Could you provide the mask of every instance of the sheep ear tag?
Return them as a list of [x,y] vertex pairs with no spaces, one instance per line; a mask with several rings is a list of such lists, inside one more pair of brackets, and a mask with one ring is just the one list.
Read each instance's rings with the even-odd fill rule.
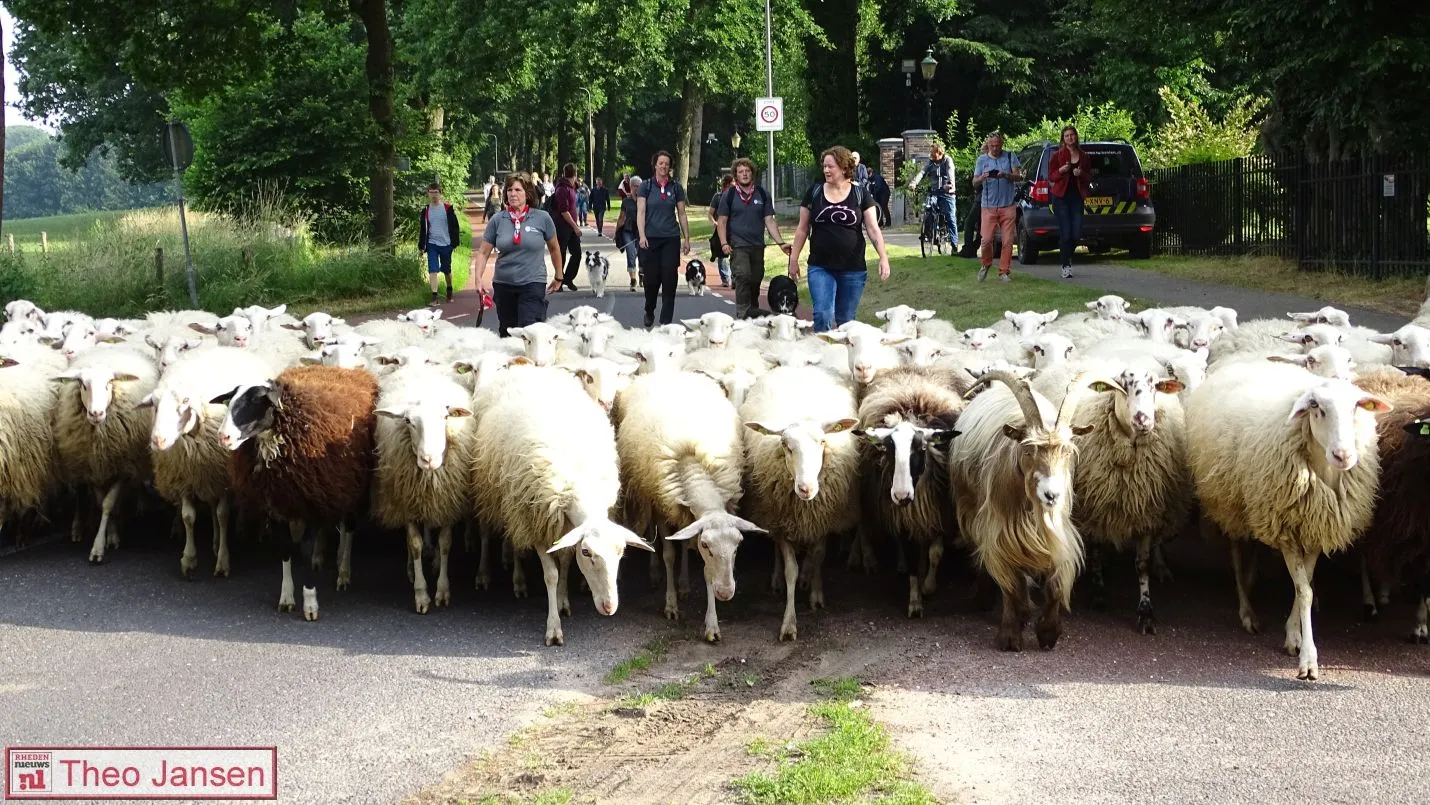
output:
[[1421,436],[1430,436],[1430,422],[1421,422],[1419,425],[1419,432]]

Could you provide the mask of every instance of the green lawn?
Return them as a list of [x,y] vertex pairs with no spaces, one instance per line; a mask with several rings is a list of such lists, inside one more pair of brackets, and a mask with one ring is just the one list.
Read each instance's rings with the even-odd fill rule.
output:
[[41,247],[41,232],[45,233],[50,249],[65,249],[72,242],[88,234],[98,221],[112,221],[135,210],[91,212],[28,219],[6,220],[0,226],[5,234],[14,236],[17,249],[38,252]]

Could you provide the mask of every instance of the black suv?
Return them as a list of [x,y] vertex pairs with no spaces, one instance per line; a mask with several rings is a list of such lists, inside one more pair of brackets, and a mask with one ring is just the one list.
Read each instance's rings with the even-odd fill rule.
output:
[[[1094,251],[1103,251],[1111,247],[1126,248],[1133,259],[1145,259],[1151,256],[1155,213],[1150,197],[1150,189],[1134,147],[1125,141],[1084,142],[1083,149],[1093,168],[1089,195],[1085,200],[1081,244]],[[1058,223],[1051,205],[1051,181],[1048,175],[1049,161],[1060,145],[1046,141],[1023,148],[1018,154],[1027,181],[1018,194],[1017,242],[1019,263],[1036,264],[1039,250],[1055,250],[1058,245]]]

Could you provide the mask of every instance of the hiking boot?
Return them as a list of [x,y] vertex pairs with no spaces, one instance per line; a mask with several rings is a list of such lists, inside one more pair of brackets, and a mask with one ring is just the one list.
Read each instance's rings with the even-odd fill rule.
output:
[[1066,279],[1071,279],[1073,275],[1071,266],[1068,264],[1064,264],[1061,269],[1061,278]]
[[991,266],[985,266],[981,266],[977,274],[977,278],[979,282],[985,281]]
[[637,281],[635,277],[631,277],[630,282],[630,290],[633,291],[637,290]]

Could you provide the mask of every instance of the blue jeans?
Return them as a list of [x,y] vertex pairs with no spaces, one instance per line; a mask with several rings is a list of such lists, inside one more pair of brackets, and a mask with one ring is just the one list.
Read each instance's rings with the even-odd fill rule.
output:
[[631,238],[625,245],[623,250],[625,255],[626,263],[628,272],[633,274],[637,273],[639,266],[639,245],[638,238],[631,236]]
[[867,278],[867,271],[833,271],[811,264],[806,272],[813,315],[813,332],[825,332],[854,319]]
[[1059,229],[1059,245],[1062,265],[1071,265],[1072,256],[1081,237],[1084,211],[1084,200],[1070,189],[1070,196],[1067,200],[1053,196],[1052,203]]
[[428,243],[426,252],[429,274],[434,273],[451,274],[451,258],[454,247],[450,245],[441,246]]
[[958,234],[956,213],[955,198],[952,194],[948,194],[937,197],[938,202],[947,224],[951,244],[956,244],[958,240]]

